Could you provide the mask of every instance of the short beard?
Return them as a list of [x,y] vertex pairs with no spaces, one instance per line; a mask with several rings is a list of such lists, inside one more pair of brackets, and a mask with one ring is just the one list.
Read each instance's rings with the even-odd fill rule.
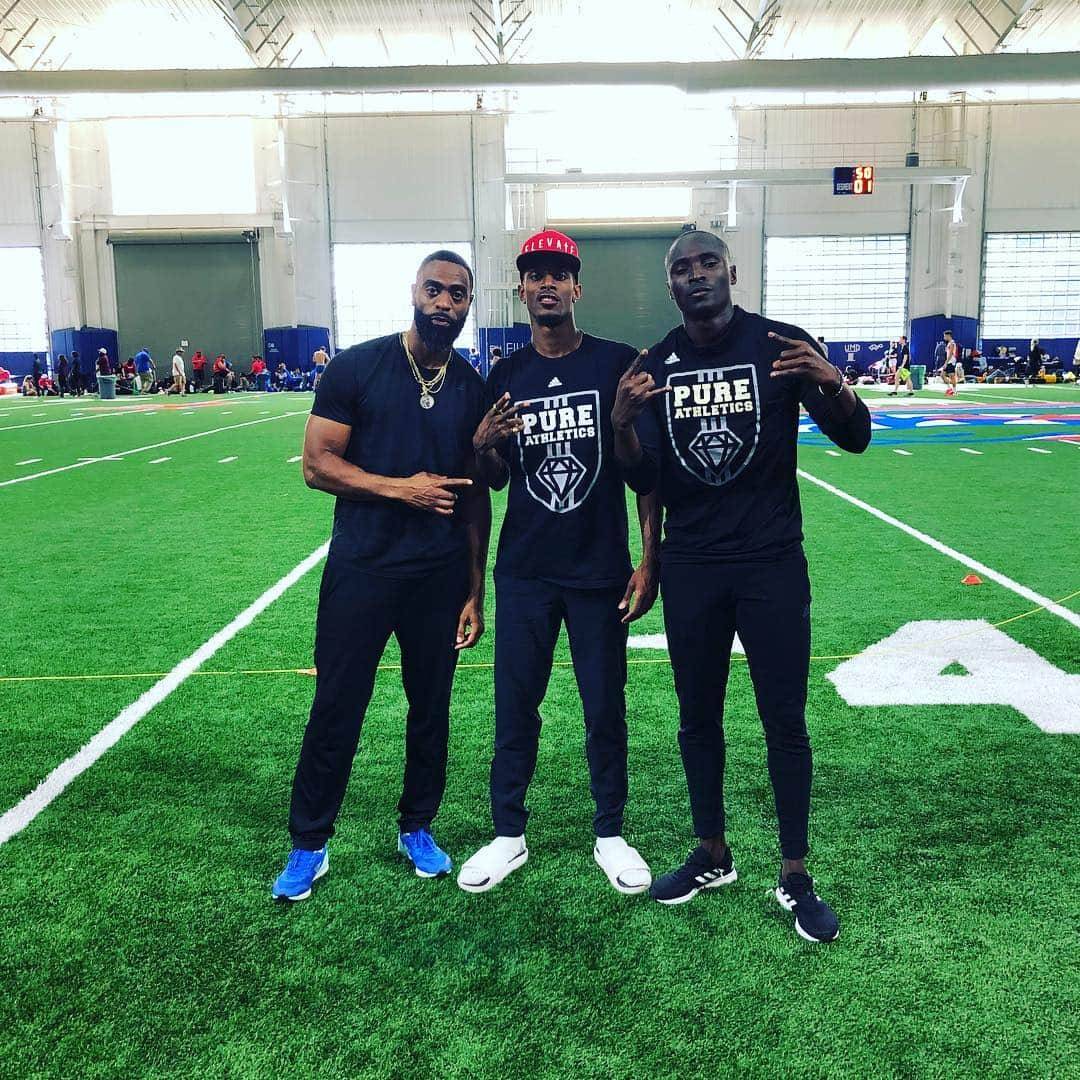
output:
[[560,326],[570,320],[570,313],[555,313],[539,312],[533,315],[533,318],[538,325],[547,328],[555,328]]
[[464,325],[464,320],[456,321],[449,315],[450,325],[444,328],[435,324],[430,316],[426,315],[421,309],[414,307],[414,324],[421,340],[430,352],[437,353],[449,349],[460,334]]

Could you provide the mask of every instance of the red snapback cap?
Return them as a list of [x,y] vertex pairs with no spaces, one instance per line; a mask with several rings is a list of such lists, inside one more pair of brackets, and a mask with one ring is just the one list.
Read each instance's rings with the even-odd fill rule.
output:
[[555,230],[544,230],[528,238],[523,244],[516,261],[518,271],[524,271],[542,259],[554,257],[564,262],[576,273],[580,271],[581,265],[577,243],[564,234]]

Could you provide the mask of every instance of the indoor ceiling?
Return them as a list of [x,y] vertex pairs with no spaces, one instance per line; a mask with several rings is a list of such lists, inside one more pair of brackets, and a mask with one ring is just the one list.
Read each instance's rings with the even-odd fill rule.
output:
[[944,64],[954,54],[1080,50],[1080,0],[758,0],[661,0],[629,4],[622,0],[0,0],[0,69],[49,70],[351,66],[600,61],[681,61],[940,55]]

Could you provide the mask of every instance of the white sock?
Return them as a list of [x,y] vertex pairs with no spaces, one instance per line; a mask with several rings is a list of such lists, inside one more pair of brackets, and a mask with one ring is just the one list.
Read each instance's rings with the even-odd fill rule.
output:
[[596,848],[602,856],[606,856],[615,852],[627,846],[626,842],[620,834],[612,837],[597,837],[595,841]]
[[507,856],[510,857],[521,851],[525,846],[525,839],[524,834],[515,837],[503,836],[496,836],[491,846]]

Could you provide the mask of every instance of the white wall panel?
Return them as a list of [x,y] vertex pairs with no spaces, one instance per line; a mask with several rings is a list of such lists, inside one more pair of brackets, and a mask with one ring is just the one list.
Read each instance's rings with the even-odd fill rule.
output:
[[328,156],[334,236],[335,242],[420,242],[433,238],[471,240],[473,236],[472,144],[470,116],[380,116],[332,118],[328,124]]
[[988,190],[987,231],[1074,230],[1080,226],[1080,104],[998,106],[993,109],[990,177]]
[[40,242],[35,199],[30,131],[31,125],[27,123],[0,122],[0,245],[35,245]]

